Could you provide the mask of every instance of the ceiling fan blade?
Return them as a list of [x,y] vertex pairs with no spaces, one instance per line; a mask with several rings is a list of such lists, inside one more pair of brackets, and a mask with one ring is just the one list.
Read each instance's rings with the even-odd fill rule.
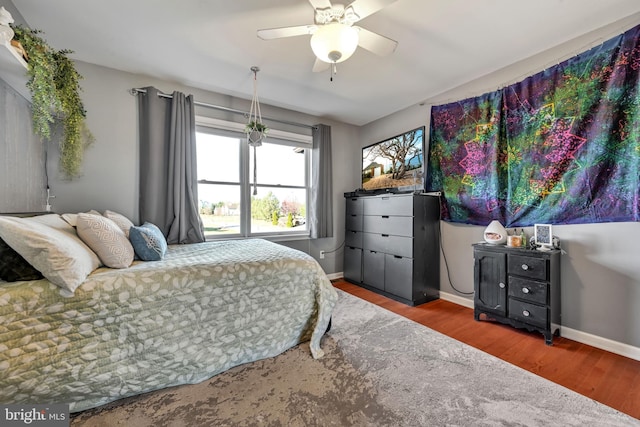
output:
[[300,26],[296,26],[276,28],[266,29],[261,29],[257,30],[257,36],[264,40],[269,40],[273,39],[297,36],[304,35],[309,35],[314,33],[317,27],[316,25],[304,25]]
[[320,60],[321,59],[316,58],[312,71],[315,72],[321,72],[326,70],[332,65],[328,63]]
[[355,13],[357,19],[352,22],[356,22],[370,15],[375,13],[384,8],[397,1],[398,0],[355,0],[345,8],[345,10],[350,9]]
[[371,52],[380,56],[385,56],[394,52],[399,42],[360,27],[353,27],[359,30],[359,46]]
[[322,9],[331,8],[332,6],[331,2],[328,0],[309,0],[310,3],[314,9]]

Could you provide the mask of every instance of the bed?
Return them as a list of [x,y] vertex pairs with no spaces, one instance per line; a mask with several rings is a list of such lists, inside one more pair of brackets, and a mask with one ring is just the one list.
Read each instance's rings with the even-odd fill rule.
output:
[[0,283],[0,403],[68,403],[73,413],[125,397],[175,385],[197,383],[237,365],[274,356],[302,342],[309,341],[311,356],[322,357],[321,339],[329,324],[337,293],[318,263],[305,253],[261,239],[245,239],[169,246],[161,261],[135,261],[127,268],[96,268],[72,293],[45,279]]

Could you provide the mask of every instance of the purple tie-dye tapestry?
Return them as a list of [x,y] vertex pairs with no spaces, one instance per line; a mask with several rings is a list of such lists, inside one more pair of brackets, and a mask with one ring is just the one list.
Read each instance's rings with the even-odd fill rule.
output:
[[640,221],[640,25],[599,46],[515,84],[482,96],[431,108],[429,167],[426,186],[428,191],[443,191],[443,219],[448,221],[484,225],[495,219],[507,226],[528,226],[536,223],[565,224],[632,221]]

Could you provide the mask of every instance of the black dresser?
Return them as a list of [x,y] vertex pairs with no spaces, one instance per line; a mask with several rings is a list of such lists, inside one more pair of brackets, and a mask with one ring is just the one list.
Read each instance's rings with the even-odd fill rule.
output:
[[439,298],[439,197],[420,194],[384,194],[380,195],[346,197],[346,222],[344,264],[344,278],[351,282],[409,305],[416,305]]
[[561,321],[560,286],[560,250],[541,251],[480,243],[473,245],[474,255],[474,318],[479,321],[482,315],[487,320],[492,320],[533,331],[539,331],[544,335],[546,344],[551,345],[553,341],[553,335],[559,335]]

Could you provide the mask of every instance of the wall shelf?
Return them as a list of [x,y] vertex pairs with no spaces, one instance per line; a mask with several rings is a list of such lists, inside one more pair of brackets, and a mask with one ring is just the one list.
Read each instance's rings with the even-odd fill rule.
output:
[[8,84],[29,102],[31,102],[31,95],[29,90],[26,85],[28,78],[26,72],[28,68],[28,65],[18,52],[11,46],[10,42],[0,43],[0,78]]

